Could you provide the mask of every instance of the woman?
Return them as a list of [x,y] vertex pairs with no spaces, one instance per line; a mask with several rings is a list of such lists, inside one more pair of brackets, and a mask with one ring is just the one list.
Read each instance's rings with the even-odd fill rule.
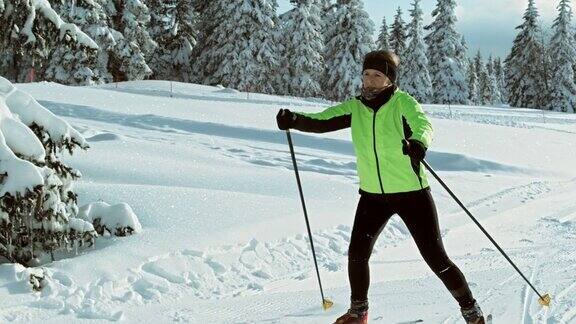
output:
[[431,143],[433,130],[419,103],[407,93],[399,89],[395,84],[399,59],[392,51],[375,51],[366,55],[363,65],[361,95],[318,113],[294,113],[286,109],[281,109],[277,116],[278,127],[282,130],[293,128],[301,131],[320,133],[351,127],[352,139],[357,159],[357,169],[360,182],[360,198],[355,217],[348,253],[348,271],[351,290],[351,306],[347,312],[335,321],[339,324],[367,323],[368,313],[369,259],[375,242],[391,216],[398,214],[406,225],[415,241],[422,256],[433,271],[441,280],[459,304],[466,323],[481,324],[485,322],[482,313],[471,292],[463,274],[447,255],[444,249],[440,233],[436,209],[422,163],[427,149]]

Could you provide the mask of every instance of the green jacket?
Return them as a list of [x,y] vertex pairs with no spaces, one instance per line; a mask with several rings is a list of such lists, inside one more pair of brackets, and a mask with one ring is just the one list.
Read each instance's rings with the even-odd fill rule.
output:
[[362,103],[359,97],[348,100],[338,105],[330,107],[319,113],[307,113],[297,112],[298,118],[294,128],[302,131],[321,133],[351,127],[352,140],[357,159],[357,170],[360,181],[360,191],[379,194],[415,191],[428,187],[428,181],[422,163],[412,163],[411,159],[402,153],[402,139],[414,139],[429,147],[432,140],[433,129],[431,123],[425,115],[419,103],[406,92],[396,88],[388,101],[376,111]]

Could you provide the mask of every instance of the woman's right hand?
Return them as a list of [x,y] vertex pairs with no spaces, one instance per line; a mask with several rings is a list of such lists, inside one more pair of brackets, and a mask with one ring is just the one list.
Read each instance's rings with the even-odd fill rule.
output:
[[295,123],[296,123],[297,115],[292,112],[288,109],[280,109],[276,117],[277,121],[278,127],[281,130],[287,130],[294,127]]

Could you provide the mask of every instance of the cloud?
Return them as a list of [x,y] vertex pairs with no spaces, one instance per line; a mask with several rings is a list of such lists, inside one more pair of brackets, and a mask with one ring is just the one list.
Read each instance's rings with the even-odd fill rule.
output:
[[[459,21],[464,23],[484,21],[507,21],[512,24],[515,23],[520,24],[524,13],[528,5],[528,0],[522,0],[461,0],[458,5],[457,14]],[[552,22],[557,13],[556,4],[554,0],[536,0],[535,4],[542,21],[546,23]]]

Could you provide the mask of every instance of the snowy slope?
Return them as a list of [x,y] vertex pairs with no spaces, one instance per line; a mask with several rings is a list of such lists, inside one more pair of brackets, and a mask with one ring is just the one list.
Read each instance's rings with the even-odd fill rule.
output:
[[[175,83],[148,81],[93,87],[69,87],[48,83],[18,85],[55,114],[69,122],[88,140],[91,148],[65,160],[84,175],[78,185],[79,205],[100,200],[112,204],[127,202],[140,219],[143,231],[131,237],[97,239],[96,246],[73,258],[65,256],[43,268],[49,283],[41,293],[28,293],[26,270],[12,265],[0,265],[0,321],[56,323],[87,320],[159,323],[176,321],[194,323],[329,323],[347,308],[349,290],[346,271],[346,250],[358,196],[354,157],[348,130],[323,135],[292,132],[326,294],[336,303],[333,309],[323,312],[285,134],[276,130],[275,115],[279,107],[300,111],[318,111],[331,104],[326,101],[243,93],[221,88]],[[554,296],[551,308],[541,309],[534,294],[499,253],[435,181],[431,181],[447,252],[462,269],[483,309],[494,314],[494,323],[576,323],[576,251],[576,203],[573,198],[576,191],[576,116],[528,110],[491,107],[449,107],[431,105],[423,107],[431,117],[437,135],[427,159],[542,293],[547,292]],[[371,262],[371,323],[397,323],[420,319],[427,323],[461,323],[456,303],[421,259],[404,225],[395,216],[381,236]]]

